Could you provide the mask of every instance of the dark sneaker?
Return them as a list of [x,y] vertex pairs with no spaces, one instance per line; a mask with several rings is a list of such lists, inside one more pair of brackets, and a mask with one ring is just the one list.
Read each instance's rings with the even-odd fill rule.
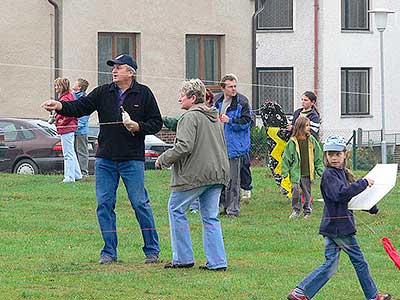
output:
[[381,294],[379,292],[375,299],[378,300],[389,300],[391,299],[391,295],[389,294]]
[[99,264],[110,264],[118,261],[116,260],[118,259],[108,256],[101,256],[99,260]]
[[159,263],[160,262],[159,257],[159,255],[157,254],[148,254],[150,255],[146,255],[145,262],[145,264],[155,263]]
[[164,268],[168,269],[169,268],[190,268],[194,266],[194,263],[184,264],[175,264],[172,262],[170,262],[166,264],[165,263]]
[[367,210],[362,210],[368,212],[372,215],[375,215],[379,213],[379,207],[378,209],[377,205],[374,205],[371,209]]
[[199,269],[203,270],[216,271],[226,271],[227,267],[211,268],[210,268],[205,265],[201,265],[203,266],[199,266]]
[[308,298],[304,295],[297,293],[296,293],[293,289],[290,294],[287,297],[288,300],[308,300]]
[[311,214],[307,213],[305,214],[304,215],[304,219],[310,219],[311,218]]

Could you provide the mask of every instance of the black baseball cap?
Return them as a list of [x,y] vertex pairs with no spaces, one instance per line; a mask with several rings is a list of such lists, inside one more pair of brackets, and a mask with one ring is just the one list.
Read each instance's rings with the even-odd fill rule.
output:
[[116,64],[121,65],[125,64],[130,66],[131,67],[135,70],[137,70],[137,62],[129,55],[125,54],[121,54],[113,59],[107,61],[107,65],[112,66],[113,66]]

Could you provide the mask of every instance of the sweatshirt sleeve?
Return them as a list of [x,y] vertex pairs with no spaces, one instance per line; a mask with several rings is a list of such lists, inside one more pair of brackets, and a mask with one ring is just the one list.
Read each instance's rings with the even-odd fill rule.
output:
[[348,203],[352,198],[360,193],[366,189],[368,185],[367,179],[361,179],[351,184],[347,184],[344,178],[341,178],[337,170],[329,169],[324,172],[322,177],[321,184],[321,190],[323,194],[324,199],[328,199],[334,202]]
[[318,176],[322,176],[324,170],[323,159],[323,153],[320,145],[318,141],[314,138],[313,137],[314,149],[314,160],[315,172]]
[[285,145],[285,148],[282,157],[282,163],[281,174],[283,178],[287,177],[289,174],[290,169],[293,164],[293,154],[292,156],[293,151],[290,149],[294,142],[290,141]]
[[310,125],[311,133],[318,141],[319,138],[319,133],[321,122],[320,118],[316,111],[314,109],[306,116],[308,117],[310,121]]
[[228,121],[230,122],[226,124],[229,126],[235,131],[245,130],[249,128],[251,124],[251,116],[250,107],[247,99],[247,97],[245,102],[243,99],[241,101],[238,95],[238,100],[241,106],[241,114],[239,118],[233,118]]
[[174,164],[174,163],[191,154],[193,149],[196,135],[196,126],[192,119],[189,115],[185,116],[185,114],[178,122],[177,126],[176,141],[174,147],[164,152],[158,159],[160,163],[162,168],[167,168]]
[[93,113],[97,108],[97,104],[96,100],[98,97],[100,87],[97,87],[90,93],[86,96],[81,96],[78,100],[66,102],[61,100],[63,108],[56,112],[62,115],[73,117],[80,117],[89,115]]

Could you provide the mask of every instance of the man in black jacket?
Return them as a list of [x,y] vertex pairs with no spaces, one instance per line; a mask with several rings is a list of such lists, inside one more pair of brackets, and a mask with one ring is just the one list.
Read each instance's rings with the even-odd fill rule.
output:
[[[117,261],[117,243],[116,216],[114,210],[116,202],[116,193],[121,176],[126,188],[131,204],[141,228],[144,242],[145,263],[154,263],[159,262],[159,242],[152,211],[144,184],[144,143],[145,135],[158,133],[162,126],[162,118],[155,97],[148,87],[137,82],[135,78],[138,63],[130,56],[124,54],[106,62],[113,67],[112,72],[113,83],[100,86],[96,88],[89,94],[76,101],[62,102],[51,100],[46,101],[41,105],[48,111],[55,110],[62,115],[80,117],[97,111],[100,124],[100,130],[98,138],[98,147],[96,155],[96,183],[97,215],[104,242],[104,246],[100,254],[99,264],[111,263]],[[124,119],[121,118],[124,111]]]

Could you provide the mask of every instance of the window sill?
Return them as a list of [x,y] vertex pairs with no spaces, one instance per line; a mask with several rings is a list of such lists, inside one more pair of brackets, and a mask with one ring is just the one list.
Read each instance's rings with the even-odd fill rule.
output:
[[373,31],[369,29],[367,30],[359,30],[345,29],[341,29],[341,33],[348,34],[373,34]]
[[221,91],[221,87],[218,85],[205,85],[205,87],[209,89],[214,93],[222,92]]
[[258,29],[257,28],[256,33],[294,33],[294,29]]
[[341,118],[345,119],[354,118],[373,118],[373,115],[341,115]]

